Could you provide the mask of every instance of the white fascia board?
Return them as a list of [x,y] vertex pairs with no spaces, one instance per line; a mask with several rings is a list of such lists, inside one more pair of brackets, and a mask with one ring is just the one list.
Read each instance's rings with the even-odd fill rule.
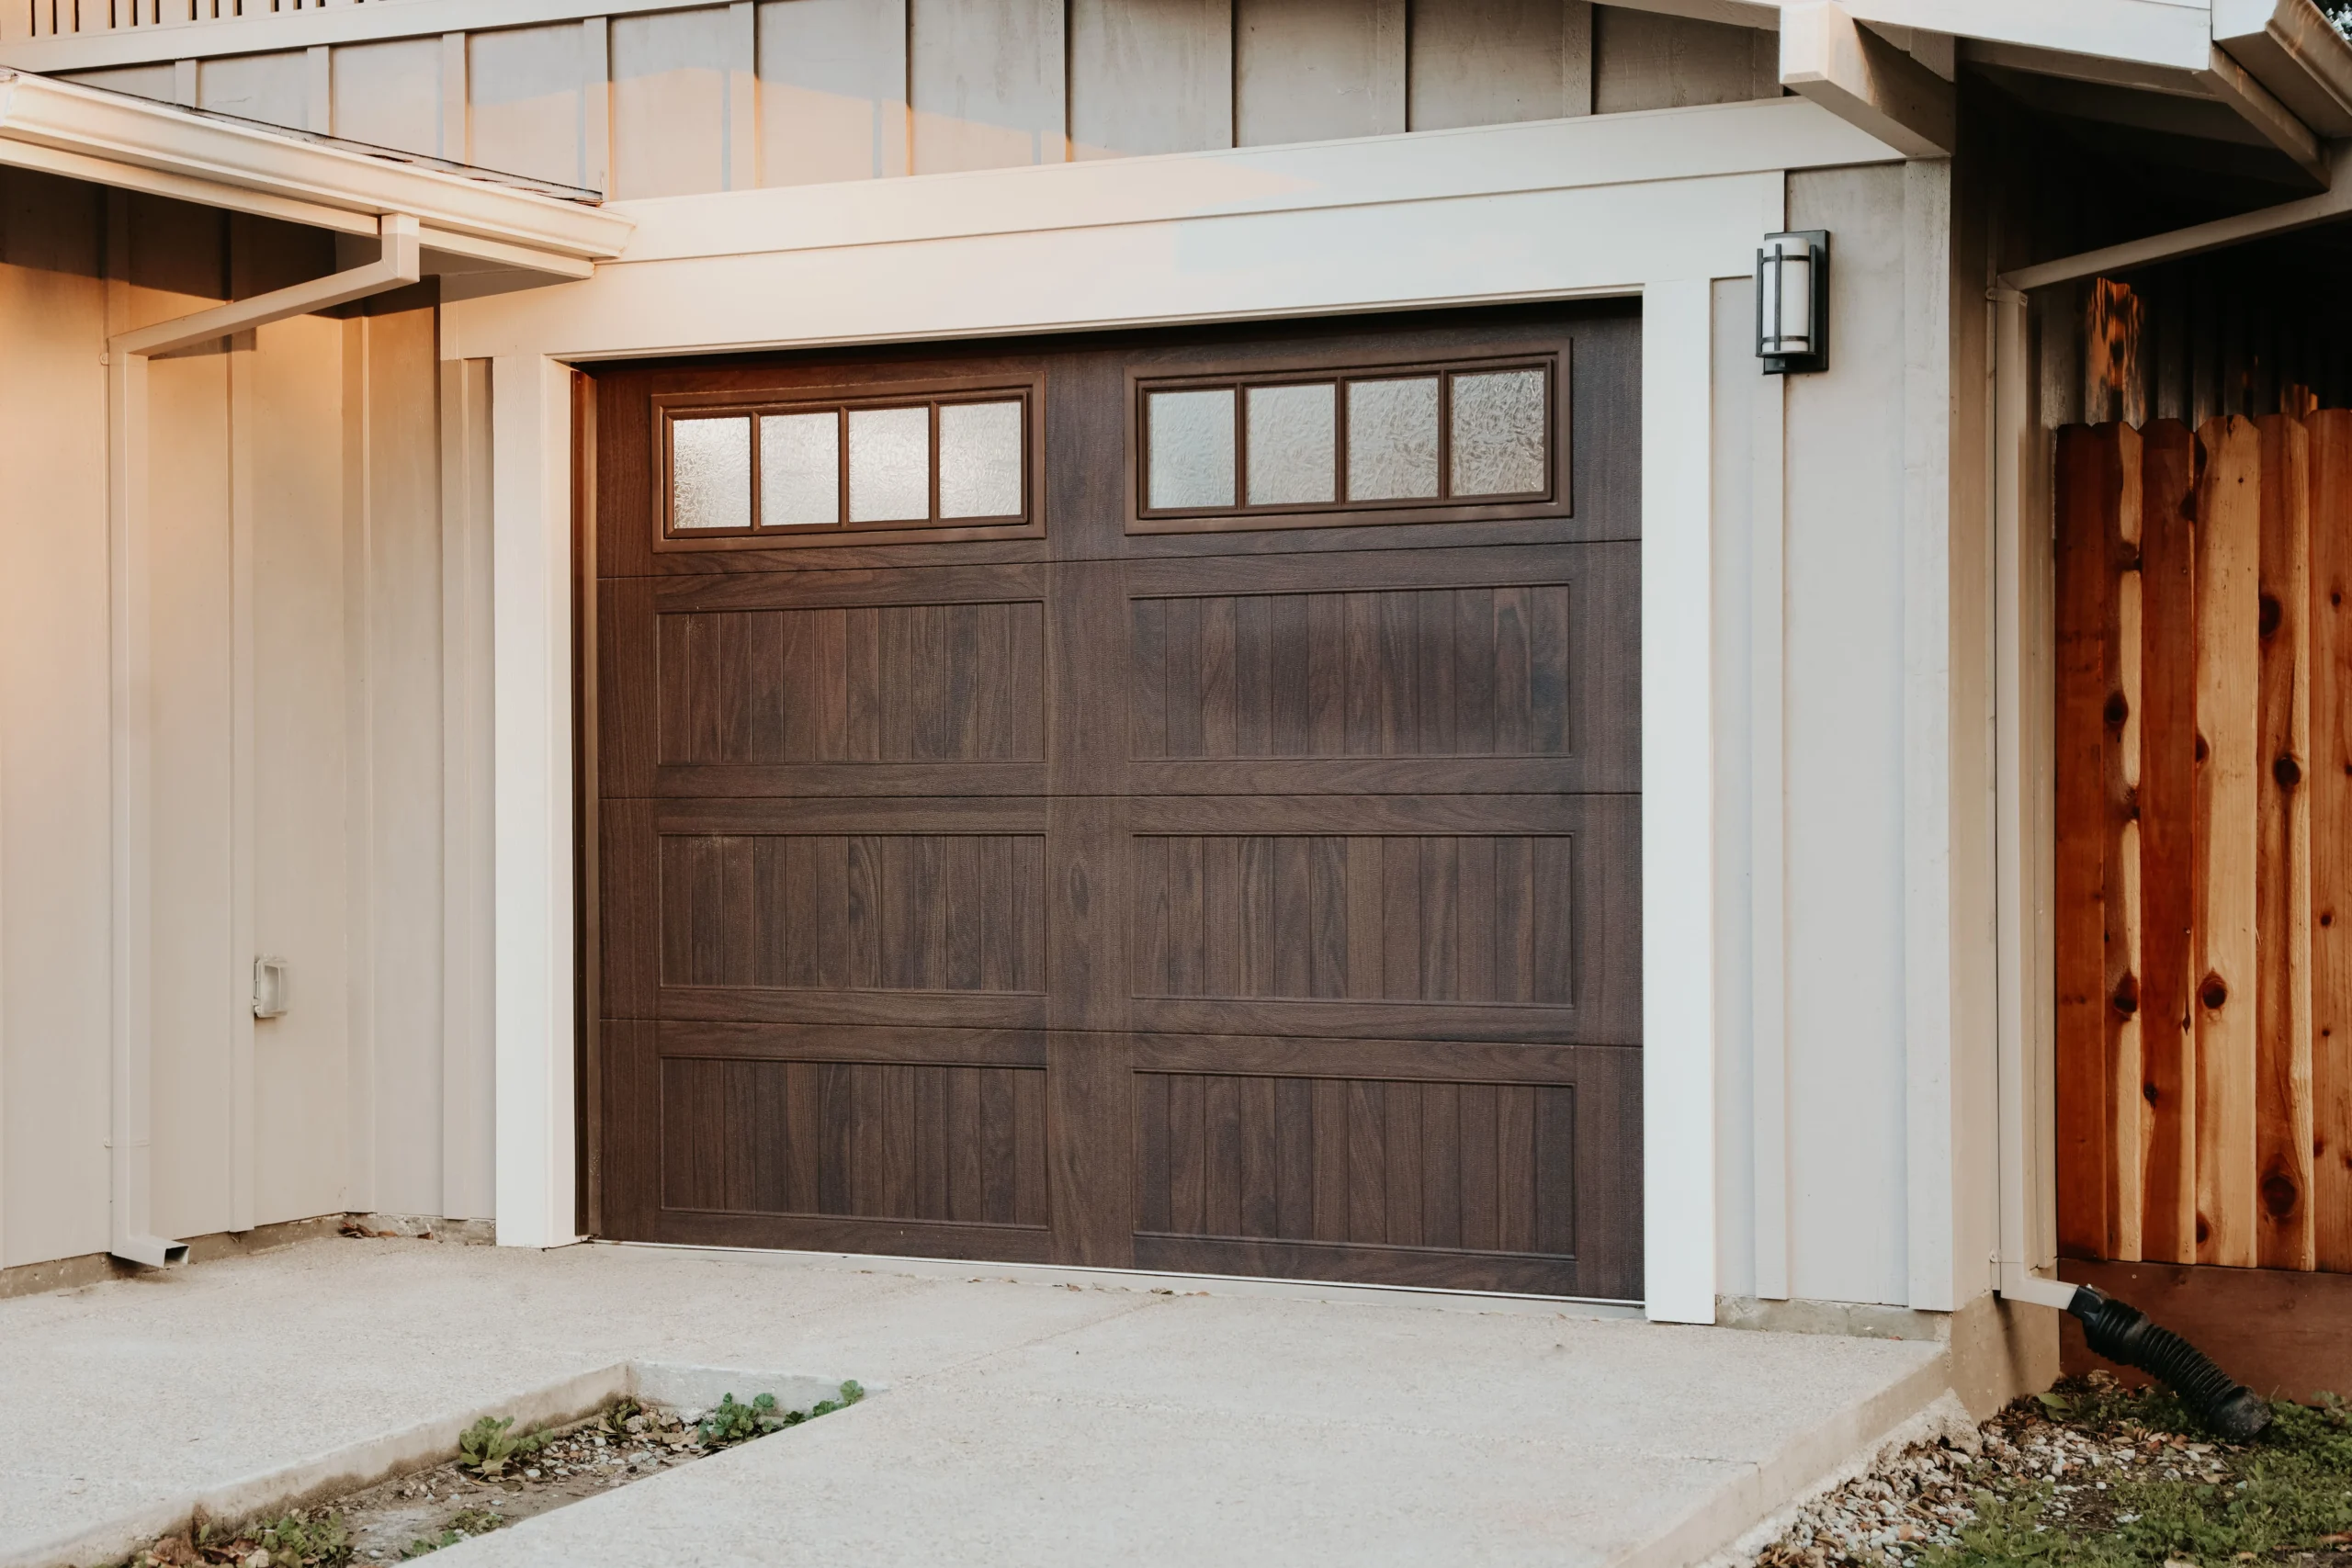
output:
[[1903,154],[1809,100],[1789,98],[1230,151],[1095,161],[611,203],[639,226],[617,265],[897,243],[1480,197],[1897,161]]
[[2352,136],[2352,47],[2310,0],[2212,0],[2212,40],[2316,133],[2333,139]]
[[2211,42],[2210,11],[2202,0],[1848,0],[1847,8],[1858,21],[1922,28],[1953,36],[2185,70],[2205,68]]
[[441,235],[584,262],[617,255],[634,225],[626,216],[594,207],[273,133],[256,127],[188,113],[176,107],[18,73],[0,75],[0,142],[33,150],[12,158],[0,149],[0,160],[67,172],[106,185],[156,191],[214,206],[262,212],[345,231],[372,233],[380,216],[407,212]]
[[1786,8],[1780,35],[1780,81],[1785,86],[1913,158],[1948,157],[1958,146],[1955,85],[1875,32],[1857,25],[1850,13],[1835,0],[1810,0]]

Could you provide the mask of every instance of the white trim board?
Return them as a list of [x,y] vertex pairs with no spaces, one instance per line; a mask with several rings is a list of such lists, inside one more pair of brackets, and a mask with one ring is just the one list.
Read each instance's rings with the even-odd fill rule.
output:
[[639,223],[617,264],[1122,226],[1129,224],[1627,185],[1893,160],[1897,152],[1817,104],[1795,97],[1257,147],[615,202],[607,209]]
[[[1894,162],[1900,155],[1811,103],[1787,100],[1332,143],[1035,167],[615,204],[639,225],[622,260],[576,286],[452,302],[444,314],[445,357],[531,354],[569,360],[1261,318],[1634,291],[1655,278],[1747,276],[1787,169]],[[1623,184],[1616,171],[1629,142],[1612,119],[1634,121],[1652,178]]]
[[[776,349],[1611,295],[1644,299],[1645,1195],[1648,1316],[1710,1323],[1714,1315],[1713,1063],[1711,604],[1711,279],[1748,276],[1758,237],[1780,225],[1786,177],[1780,170],[1692,174],[1638,184],[1583,183],[1572,159],[1553,188],[1492,189],[1494,158],[1561,144],[1563,128],[1546,124],[1478,136],[1432,139],[1417,150],[1411,191],[1333,205],[1317,181],[1343,149],[1260,150],[1247,156],[1253,178],[1291,182],[1291,202],[1089,223],[1092,173],[1083,165],[903,181],[908,189],[960,182],[956,201],[975,208],[1027,180],[1035,228],[683,255],[666,224],[706,225],[689,201],[636,204],[642,233],[666,259],[608,266],[577,286],[454,302],[444,310],[444,356],[493,359],[496,710],[498,1229],[502,1243],[546,1247],[571,1239],[571,711],[567,360],[742,348]],[[1794,146],[1832,118],[1806,104],[1758,117],[1747,110],[1687,110],[1649,122],[1718,131],[1761,124],[1792,128]],[[1133,211],[1148,207],[1151,180],[1193,180],[1185,160],[1137,160]],[[789,212],[790,193],[753,192],[692,199]],[[1836,163],[1894,162],[1894,152],[1857,135]]]

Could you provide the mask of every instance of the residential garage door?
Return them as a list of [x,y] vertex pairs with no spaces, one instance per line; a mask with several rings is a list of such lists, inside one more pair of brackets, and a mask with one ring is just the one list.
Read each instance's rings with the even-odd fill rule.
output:
[[609,369],[596,376],[582,466],[594,509],[585,755],[597,832],[587,849],[589,1222],[622,1239],[1160,1269],[1633,1298],[1641,1292],[1638,701],[1639,317],[1613,305]]

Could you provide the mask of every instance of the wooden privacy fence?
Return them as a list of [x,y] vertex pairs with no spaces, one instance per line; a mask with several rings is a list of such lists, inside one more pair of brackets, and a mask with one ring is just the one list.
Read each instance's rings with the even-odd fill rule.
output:
[[2193,433],[2179,422],[2069,426],[2058,432],[2055,935],[2060,1251],[2077,1258],[2352,1271],[2352,410],[2212,420]]

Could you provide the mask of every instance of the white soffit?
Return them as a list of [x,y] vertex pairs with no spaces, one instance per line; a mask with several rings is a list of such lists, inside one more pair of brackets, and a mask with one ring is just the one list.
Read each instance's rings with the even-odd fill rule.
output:
[[0,70],[0,163],[372,238],[383,215],[404,212],[419,219],[427,250],[483,265],[569,276],[585,276],[594,262],[616,256],[635,226],[625,215],[522,187],[432,168],[245,123],[18,72]]

